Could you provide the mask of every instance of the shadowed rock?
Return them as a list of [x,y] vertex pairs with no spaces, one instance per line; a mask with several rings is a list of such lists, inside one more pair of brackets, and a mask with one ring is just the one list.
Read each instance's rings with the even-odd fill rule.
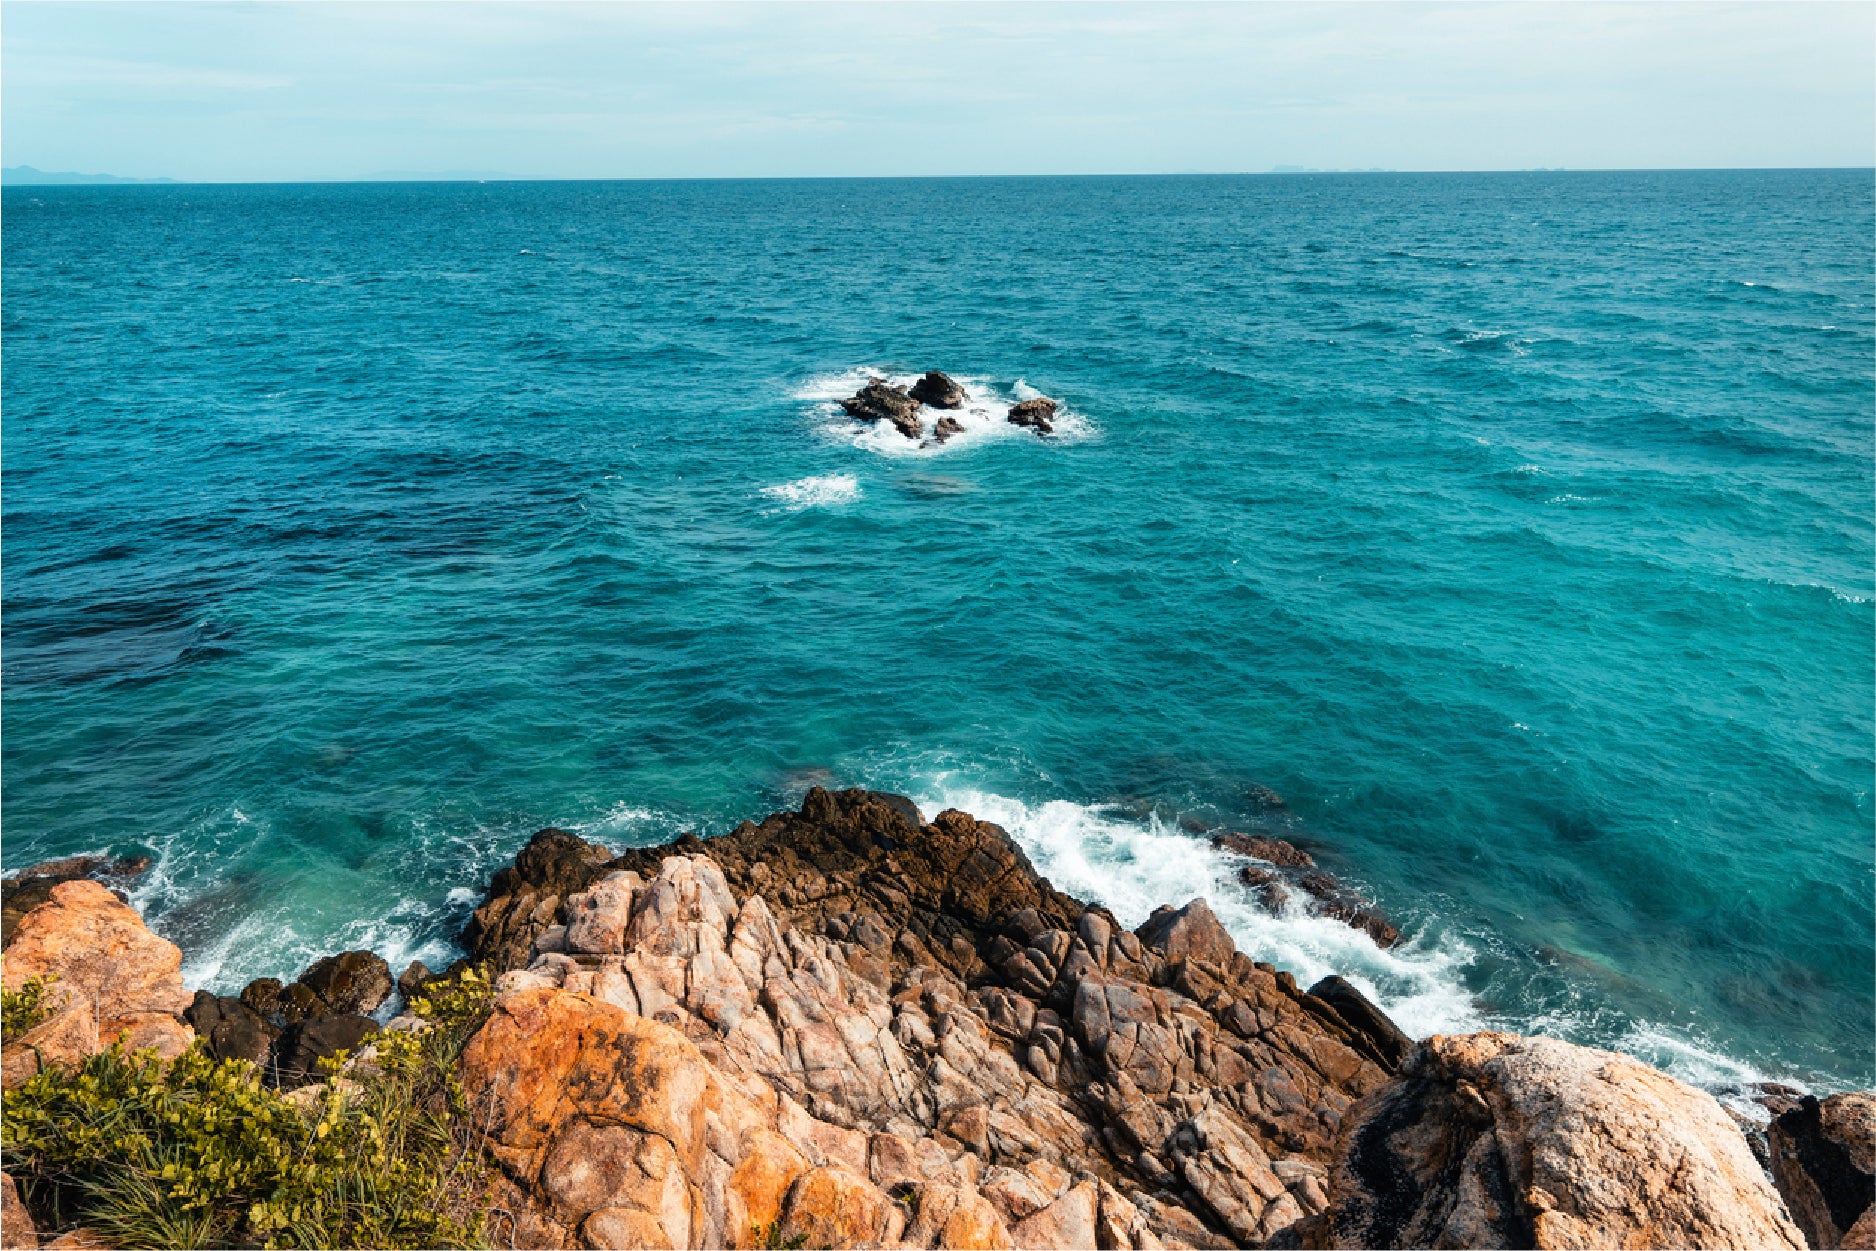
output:
[[910,388],[910,398],[931,407],[941,409],[959,409],[968,398],[968,394],[951,378],[939,371],[929,371]]
[[1770,1171],[1795,1220],[1813,1248],[1870,1247],[1876,1244],[1876,1093],[1850,1092],[1820,1100],[1803,1095],[1797,1106],[1774,1118],[1767,1131]]
[[916,440],[922,436],[923,426],[917,412],[921,403],[902,389],[876,378],[872,380],[854,396],[840,402],[841,406],[848,415],[869,423],[887,421],[908,439]]
[[1628,1057],[1541,1038],[1483,1033],[1429,1038],[1410,1055],[1399,1077],[1352,1109],[1341,1130],[1326,1222],[1329,1245],[1352,1248],[1443,1247],[1498,1248],[1676,1247],[1802,1248],[1805,1244],[1733,1122],[1714,1099]]
[[1008,410],[1007,419],[1011,424],[1032,429],[1039,435],[1046,435],[1053,432],[1053,420],[1058,407],[1055,401],[1040,397],[1019,402]]

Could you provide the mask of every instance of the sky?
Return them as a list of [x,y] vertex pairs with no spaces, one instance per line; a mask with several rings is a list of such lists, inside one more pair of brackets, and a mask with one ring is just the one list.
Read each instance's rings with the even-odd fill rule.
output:
[[1833,4],[697,4],[69,4],[9,0],[0,6],[0,163],[51,170],[207,181],[346,179],[395,173],[580,178],[1259,172],[1282,166],[1400,170],[1836,166],[1876,164],[1876,4]]

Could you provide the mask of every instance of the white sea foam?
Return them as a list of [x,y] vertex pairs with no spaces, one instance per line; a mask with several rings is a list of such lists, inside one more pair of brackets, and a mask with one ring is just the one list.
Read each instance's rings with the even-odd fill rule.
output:
[[927,817],[952,806],[1005,827],[1053,885],[1080,898],[1100,901],[1126,926],[1136,927],[1161,903],[1181,904],[1203,895],[1245,953],[1290,971],[1304,987],[1329,974],[1340,974],[1372,998],[1412,1035],[1480,1029],[1484,1023],[1458,977],[1474,953],[1463,943],[1450,938],[1436,947],[1409,937],[1392,949],[1380,949],[1364,933],[1332,919],[1311,915],[1294,899],[1276,916],[1259,905],[1235,876],[1242,862],[1152,818],[1140,820],[1101,807],[1056,800],[1037,805],[972,788],[941,774],[912,796]]
[[805,477],[796,481],[762,488],[764,495],[780,501],[788,511],[797,511],[808,508],[837,506],[853,502],[861,496],[857,478],[849,474],[830,475]]
[[[1010,424],[1006,418],[1010,407],[1023,400],[1040,397],[1044,394],[1020,378],[1008,383],[962,374],[951,375],[969,397],[957,410],[921,409],[926,437],[917,441],[906,438],[887,422],[867,424],[845,414],[838,402],[855,394],[874,378],[883,378],[895,385],[908,388],[922,375],[915,373],[894,373],[865,366],[811,378],[796,394],[829,437],[885,456],[929,456],[945,454],[999,440],[1038,438],[1032,430]],[[1071,441],[1091,437],[1092,427],[1084,416],[1060,406],[1053,420],[1052,440]],[[941,417],[951,417],[963,428],[941,444],[932,439],[933,428]]]

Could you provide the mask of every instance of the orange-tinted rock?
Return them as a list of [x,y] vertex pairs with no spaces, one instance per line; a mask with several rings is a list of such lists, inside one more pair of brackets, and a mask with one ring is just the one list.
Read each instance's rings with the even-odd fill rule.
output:
[[[76,1048],[100,1049],[122,1034],[133,1049],[149,1045],[168,1058],[185,1049],[194,1032],[180,1019],[193,999],[181,984],[181,949],[147,930],[140,916],[104,885],[91,880],[71,880],[55,885],[47,902],[21,918],[4,957],[4,985],[15,991],[34,978],[55,978],[51,994],[62,997],[67,1011],[83,1005],[91,1019],[70,1018],[37,1040],[31,1034],[8,1042],[8,1049],[31,1045],[47,1056],[58,1050],[62,1062],[79,1053]],[[87,1023],[94,1031],[86,1041]]]
[[865,1178],[839,1166],[810,1169],[795,1181],[788,1195],[778,1233],[781,1241],[802,1246],[837,1248],[896,1242],[904,1227],[904,1210]]

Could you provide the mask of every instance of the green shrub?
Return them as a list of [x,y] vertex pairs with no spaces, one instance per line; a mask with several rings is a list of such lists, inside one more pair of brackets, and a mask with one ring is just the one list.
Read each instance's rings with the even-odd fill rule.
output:
[[482,1245],[487,1177],[455,1067],[463,1046],[487,1013],[489,985],[473,971],[417,1007],[430,1021],[428,1029],[374,1035],[371,1055],[341,1077],[337,1062],[307,1108],[262,1085],[258,1068],[244,1061],[213,1061],[195,1047],[168,1064],[148,1052],[128,1056],[117,1046],[70,1072],[44,1071],[5,1095],[0,1154],[36,1209],[59,1228],[84,1223],[123,1248],[252,1245],[275,1247],[453,1247]]
[[52,997],[50,992],[57,978],[53,975],[28,979],[18,991],[0,990],[0,1035],[10,1036],[27,1031],[46,1020],[63,1004],[64,996]]

